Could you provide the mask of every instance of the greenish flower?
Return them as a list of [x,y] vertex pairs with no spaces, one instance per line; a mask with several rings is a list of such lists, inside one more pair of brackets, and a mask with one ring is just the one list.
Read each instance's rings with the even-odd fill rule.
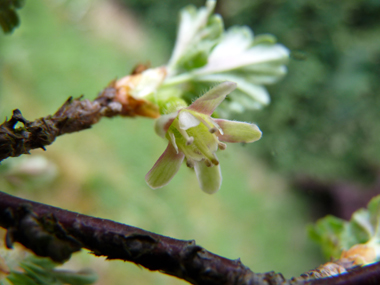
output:
[[169,142],[167,148],[152,168],[145,177],[146,181],[150,187],[154,189],[162,187],[169,183],[170,181],[178,171],[184,159],[186,158],[186,163],[188,167],[194,168],[201,189],[207,193],[212,194],[220,189],[222,178],[218,159],[215,153],[218,149],[224,150],[227,146],[222,142],[242,142],[247,143],[257,141],[261,136],[261,132],[258,127],[254,124],[212,118],[211,115],[219,104],[224,100],[226,96],[236,88],[236,83],[226,81],[215,87],[192,103],[189,107],[180,109],[172,113],[160,117],[156,122],[156,130],[159,135],[167,138]]

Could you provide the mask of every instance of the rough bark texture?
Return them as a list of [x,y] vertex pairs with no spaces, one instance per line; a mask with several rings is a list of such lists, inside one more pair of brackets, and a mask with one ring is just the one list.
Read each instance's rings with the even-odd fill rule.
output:
[[228,285],[232,284],[251,285],[280,285],[307,284],[316,285],[324,284],[328,285],[333,284],[345,285],[350,284],[380,284],[380,263],[359,268],[355,268],[348,273],[335,277],[312,280],[307,280],[312,275],[308,274],[287,281],[281,274],[272,272],[264,273],[254,273],[238,260],[230,260],[214,254],[197,245],[194,241],[179,240],[149,232],[141,229],[107,220],[88,216],[19,198],[0,192],[0,226],[7,229],[6,243],[9,248],[15,241],[19,242],[40,256],[47,256],[58,262],[62,262],[68,259],[72,253],[83,248],[90,249],[96,256],[105,256],[109,259],[119,259],[136,263],[150,270],[156,270],[185,280],[193,284]]
[[[71,97],[62,105],[54,115],[51,115],[31,121],[26,120],[18,109],[14,110],[11,118],[0,125],[0,161],[8,157],[15,157],[24,154],[28,154],[31,149],[41,148],[44,149],[46,145],[51,145],[57,136],[90,128],[92,124],[97,123],[102,116],[113,116],[120,113],[120,105],[114,104],[112,100],[114,96],[113,92],[114,88],[107,88],[99,97],[92,102],[88,100],[81,101],[81,98],[75,99]],[[15,128],[16,122],[21,122],[24,127]]]
[[0,226],[7,229],[7,244],[10,248],[12,243],[16,241],[33,250],[37,255],[51,257],[54,261],[62,262],[68,259],[72,253],[83,247],[88,249],[98,256],[105,256],[109,259],[119,259],[136,263],[152,270],[157,270],[183,279],[193,284],[297,284],[297,281],[287,282],[281,274],[276,274],[272,272],[263,274],[255,274],[238,260],[230,260],[211,253],[199,246],[193,241],[178,240],[146,231],[141,229],[107,220],[96,218],[25,200],[0,192]]
[[[26,120],[18,109],[14,110],[11,118],[0,125],[0,162],[8,157],[16,157],[25,154],[29,154],[30,150],[38,148],[45,149],[45,146],[50,145],[58,136],[87,129],[97,122],[103,117],[111,117],[120,115],[132,117],[137,115],[142,116],[155,117],[146,110],[153,107],[150,103],[142,99],[137,99],[130,96],[121,97],[115,87],[115,82],[111,82],[109,86],[102,91],[94,101],[86,100],[82,100],[82,97],[75,99],[71,97],[61,106],[55,114],[51,115],[31,121]],[[23,123],[22,127],[14,128],[18,122]]]

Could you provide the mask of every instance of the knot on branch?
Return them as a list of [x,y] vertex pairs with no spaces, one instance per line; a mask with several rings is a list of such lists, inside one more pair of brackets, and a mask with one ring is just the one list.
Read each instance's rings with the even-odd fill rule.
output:
[[73,100],[73,97],[69,97],[67,101],[63,104],[53,116],[48,116],[48,119],[52,121],[54,125],[59,131],[59,135],[75,132],[81,130],[90,128],[92,124],[96,123],[100,120],[102,113],[101,115],[100,111],[102,107],[96,100],[92,102],[86,99],[82,101],[83,95],[78,98]]
[[[13,111],[12,118],[0,125],[0,161],[5,158],[11,156],[18,156],[22,154],[28,154],[30,149],[35,148],[44,148],[44,146],[53,142],[56,135],[56,129],[43,119],[36,120],[35,122],[30,122],[23,117],[19,109]],[[20,122],[24,125],[21,127],[15,128],[18,122]]]
[[104,252],[107,252],[107,259],[117,259],[128,260],[137,262],[141,262],[141,259],[144,259],[146,255],[153,254],[154,249],[158,242],[159,241],[148,235],[134,233],[129,235],[119,234],[111,231],[106,233],[100,232],[95,233],[94,237],[97,243],[98,250],[93,250],[93,254],[97,256],[104,255]]
[[[76,99],[70,96],[54,115],[51,115],[31,121],[26,120],[18,109],[14,110],[11,119],[5,121],[0,126],[0,162],[7,157],[16,157],[25,154],[29,154],[31,149],[40,148],[45,150],[45,146],[53,143],[57,136],[90,128],[94,124],[98,122],[103,116],[112,117],[120,114],[122,108],[120,103],[114,101],[116,89],[108,86],[94,101],[82,100],[82,96]],[[19,121],[24,126],[15,127]]]
[[33,251],[37,255],[45,257],[49,257],[56,262],[63,262],[69,259],[72,253],[80,250],[82,246],[81,243],[71,236],[67,234],[54,215],[51,214],[40,217],[31,210],[31,206],[27,204],[22,204],[16,211],[8,210],[8,214],[6,244],[8,248],[12,248],[14,242],[16,241]]

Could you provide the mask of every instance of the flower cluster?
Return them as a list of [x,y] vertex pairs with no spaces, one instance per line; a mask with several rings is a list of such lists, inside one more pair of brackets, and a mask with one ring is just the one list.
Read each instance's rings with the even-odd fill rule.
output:
[[[255,36],[248,27],[232,27],[225,31],[222,18],[214,12],[217,0],[207,0],[205,6],[198,9],[191,5],[181,10],[177,37],[171,58],[165,66],[154,68],[138,68],[133,74],[115,81],[112,86],[116,92],[114,101],[121,104],[121,114],[125,116],[141,116],[156,118],[156,132],[169,141],[167,148],[146,176],[147,184],[153,188],[158,188],[167,184],[178,171],[184,159],[188,167],[194,168],[201,188],[208,193],[214,193],[220,188],[222,179],[218,159],[215,152],[226,148],[225,142],[252,142],[261,138],[261,132],[256,125],[247,123],[212,118],[211,116],[218,105],[218,114],[227,119],[232,113],[261,108],[270,103],[270,97],[264,85],[275,83],[286,74],[286,65],[289,55],[288,49],[282,45],[277,43],[275,38],[270,35]],[[184,100],[194,100],[198,89],[224,82],[211,90],[188,106]],[[225,96],[236,89],[227,100],[223,102]]]
[[202,84],[212,84],[225,81],[232,81],[237,83],[237,90],[231,94],[229,102],[224,102],[219,110],[228,115],[232,112],[242,112],[257,109],[269,104],[270,96],[264,85],[273,84],[282,78],[287,72],[286,66],[289,56],[289,50],[283,45],[276,43],[276,38],[268,34],[256,36],[248,26],[234,26],[224,31],[223,19],[218,15],[213,13],[216,4],[216,0],[208,0],[205,6],[197,9],[193,6],[189,6],[181,10],[179,27],[176,41],[172,56],[167,66],[167,75],[162,86],[172,86],[179,83],[188,82],[194,86]]
[[222,178],[218,159],[215,153],[218,149],[225,150],[226,146],[223,142],[242,142],[247,143],[257,141],[261,136],[261,132],[258,127],[254,124],[212,118],[211,116],[217,106],[224,100],[227,95],[236,88],[236,83],[226,81],[215,87],[193,102],[189,107],[180,109],[172,113],[160,117],[156,122],[156,130],[159,135],[167,138],[169,142],[167,148],[152,168],[145,177],[147,184],[154,189],[167,185],[178,171],[184,159],[186,158],[186,163],[188,167],[194,168],[201,189],[207,193],[211,194],[220,189]]

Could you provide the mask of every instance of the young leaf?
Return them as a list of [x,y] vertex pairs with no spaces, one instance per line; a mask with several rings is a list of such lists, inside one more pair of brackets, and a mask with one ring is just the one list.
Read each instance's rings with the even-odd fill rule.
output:
[[324,253],[328,257],[351,259],[355,264],[362,265],[374,262],[380,260],[380,195],[373,198],[369,203],[367,209],[359,209],[353,214],[350,221],[345,221],[332,216],[328,216],[318,221],[314,227],[309,228],[309,234],[311,238],[320,244]]

